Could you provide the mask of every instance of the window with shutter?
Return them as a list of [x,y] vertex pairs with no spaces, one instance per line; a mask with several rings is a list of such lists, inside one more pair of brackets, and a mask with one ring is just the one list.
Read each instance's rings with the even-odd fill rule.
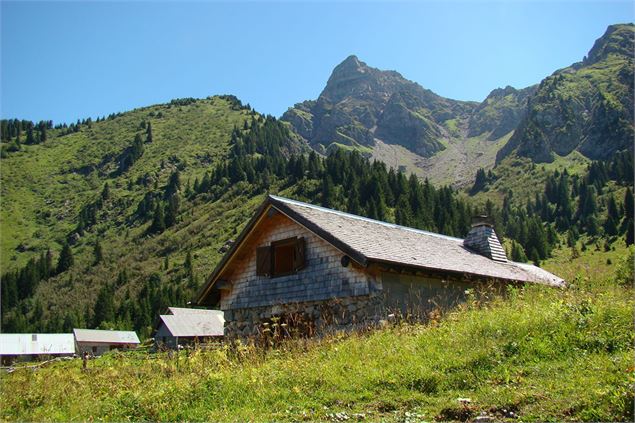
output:
[[305,238],[300,238],[295,237],[272,242],[270,246],[258,247],[256,253],[256,275],[263,276],[275,277],[289,275],[297,272],[305,267],[306,263]]
[[295,245],[294,258],[294,263],[293,267],[296,272],[304,268],[305,266],[305,241],[304,236],[296,239]]
[[269,245],[264,247],[258,247],[256,253],[256,274],[259,276],[271,276],[271,272],[272,258],[271,251],[272,249]]

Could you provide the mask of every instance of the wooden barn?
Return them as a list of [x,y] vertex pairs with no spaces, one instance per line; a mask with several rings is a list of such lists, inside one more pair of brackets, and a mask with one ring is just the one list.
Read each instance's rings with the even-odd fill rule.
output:
[[87,352],[94,356],[98,356],[112,350],[120,350],[124,351],[128,350],[135,349],[139,346],[140,342],[135,331],[98,330],[92,329],[74,329],[73,332],[77,352],[80,356]]
[[565,285],[562,279],[536,266],[508,261],[491,223],[482,218],[476,219],[465,240],[370,219],[275,196],[268,196],[203,286],[196,299],[199,305],[220,307],[225,313],[225,337],[256,337],[270,322],[284,322],[286,330],[302,323],[305,331],[315,332],[376,323],[394,313],[424,317],[435,308],[448,308],[464,300],[468,289],[485,284],[496,287],[503,287],[508,284],[538,283],[557,287]]
[[204,344],[219,341],[224,336],[224,321],[223,312],[219,310],[214,310],[168,307],[169,314],[161,315],[154,335],[155,345],[159,348],[166,348],[175,349],[179,346],[191,345],[198,343]]

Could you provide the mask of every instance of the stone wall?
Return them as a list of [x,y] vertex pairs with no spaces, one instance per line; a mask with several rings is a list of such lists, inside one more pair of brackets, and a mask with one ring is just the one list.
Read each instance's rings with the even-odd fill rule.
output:
[[282,337],[295,336],[307,336],[324,335],[330,332],[345,331],[373,326],[380,322],[383,310],[381,294],[336,298],[327,300],[280,304],[271,306],[266,306],[229,310],[225,312],[225,338],[229,340],[238,339],[260,339],[274,333],[278,334]]

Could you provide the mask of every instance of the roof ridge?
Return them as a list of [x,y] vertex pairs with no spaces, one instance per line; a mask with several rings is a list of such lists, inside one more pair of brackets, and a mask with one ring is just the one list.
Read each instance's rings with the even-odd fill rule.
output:
[[438,237],[439,238],[457,242],[463,242],[463,239],[437,233],[391,223],[365,217],[357,215],[307,203],[283,197],[281,197],[269,194],[269,197],[274,200],[314,209],[342,216],[353,218],[359,220],[382,225],[388,227],[404,230],[426,235]]

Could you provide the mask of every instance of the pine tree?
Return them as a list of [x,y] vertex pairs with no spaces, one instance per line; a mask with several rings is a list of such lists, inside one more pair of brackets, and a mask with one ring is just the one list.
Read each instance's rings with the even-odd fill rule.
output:
[[177,223],[178,216],[180,203],[180,199],[178,194],[173,194],[168,200],[165,208],[164,219],[164,223],[166,228],[172,226]]
[[180,191],[181,187],[180,173],[178,169],[177,169],[171,173],[168,183],[165,190],[164,197],[167,199],[173,195]]
[[67,270],[74,264],[74,260],[71,248],[66,241],[64,244],[58,260],[56,271],[59,274]]
[[97,239],[95,243],[93,252],[94,258],[94,264],[97,264],[103,261],[103,253],[101,245],[99,239]]
[[146,143],[152,143],[153,141],[152,127],[150,122],[147,123],[146,134]]
[[484,188],[487,183],[487,177],[485,172],[483,168],[479,168],[477,171],[474,184],[470,192],[472,194],[474,194],[480,191]]
[[102,190],[101,195],[102,200],[107,200],[110,196],[110,190],[108,182],[105,182]]
[[107,322],[113,323],[115,319],[114,292],[107,286],[103,286],[97,295],[97,299],[94,308],[93,327],[99,327],[102,323]]
[[150,233],[160,233],[164,231],[166,227],[165,221],[165,217],[163,208],[163,204],[160,200],[156,205],[154,212],[153,220],[149,230]]
[[626,236],[625,241],[627,246],[633,245],[635,241],[634,238],[634,223],[633,218],[629,218],[626,225],[627,227]]
[[512,261],[519,262],[527,262],[527,258],[525,253],[521,245],[517,242],[516,241],[512,241],[511,257]]
[[633,194],[630,188],[631,187],[628,187],[625,193],[624,202],[624,215],[627,220],[629,219],[633,219],[634,217],[634,210],[635,206],[634,201]]

